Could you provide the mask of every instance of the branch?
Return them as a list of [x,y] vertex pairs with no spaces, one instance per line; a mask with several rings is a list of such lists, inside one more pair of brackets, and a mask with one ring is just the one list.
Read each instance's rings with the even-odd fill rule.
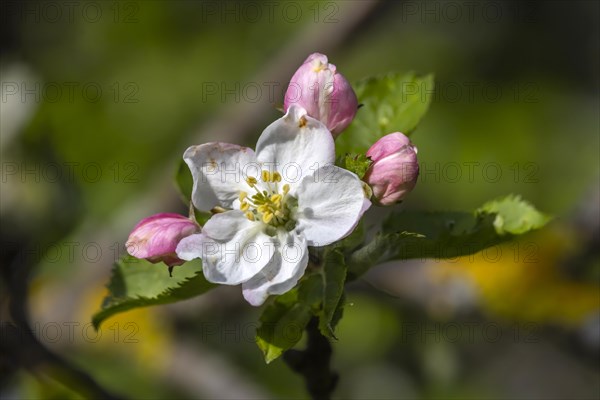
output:
[[330,370],[330,363],[332,352],[332,348],[327,338],[321,335],[318,328],[318,319],[314,316],[308,324],[306,329],[308,337],[308,342],[305,350],[289,350],[284,353],[283,358],[286,363],[292,370],[303,376],[308,392],[313,400],[326,400],[330,399],[339,379],[339,375],[335,372]]

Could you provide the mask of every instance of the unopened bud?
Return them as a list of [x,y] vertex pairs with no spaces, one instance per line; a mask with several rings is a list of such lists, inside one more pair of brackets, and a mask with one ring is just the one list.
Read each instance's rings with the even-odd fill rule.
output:
[[358,102],[355,94],[351,86],[344,76],[337,72],[335,65],[328,63],[328,57],[319,53],[314,53],[309,56],[292,77],[285,95],[284,108],[286,112],[291,105],[295,104],[305,109],[308,115],[322,122],[335,137],[345,129],[352,121],[356,114],[358,107]]
[[161,213],[143,219],[135,226],[130,235],[126,244],[128,253],[134,257],[141,259],[145,259],[153,263],[163,262],[171,268],[184,263],[184,261],[177,257],[175,250],[180,240],[192,234],[196,233],[201,230],[197,223],[188,218],[181,215],[169,213]]
[[397,132],[385,136],[372,145],[366,154],[373,162],[367,171],[364,177],[364,181],[370,185],[373,191],[373,200],[375,204],[385,206],[392,205],[399,202],[413,189],[416,184],[419,172],[419,168],[417,158],[417,149],[404,134]]

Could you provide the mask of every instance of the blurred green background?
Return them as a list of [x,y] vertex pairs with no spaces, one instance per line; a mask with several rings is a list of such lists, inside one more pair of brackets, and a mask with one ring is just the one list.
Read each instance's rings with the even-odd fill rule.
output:
[[[138,220],[155,212],[187,212],[171,180],[187,146],[217,139],[253,146],[265,125],[277,118],[289,78],[310,52],[323,52],[350,81],[395,70],[436,74],[431,108],[412,138],[419,150],[421,176],[416,189],[399,209],[472,210],[492,198],[511,193],[519,194],[556,219],[547,229],[489,253],[456,260],[407,262],[382,266],[349,287],[347,307],[334,348],[334,364],[341,376],[337,398],[543,398],[599,398],[600,392],[598,357],[600,353],[599,162],[599,4],[591,1],[336,1],[210,2],[190,1],[1,1],[1,196],[2,284],[1,307],[3,330],[14,321],[13,308],[25,308],[30,327],[40,342],[115,394],[133,398],[305,398],[303,383],[281,360],[266,366],[253,339],[259,312],[245,303],[238,288],[221,287],[202,297],[173,305],[132,311],[107,321],[98,335],[90,325],[90,316],[99,307],[112,262],[121,254],[129,231]],[[78,398],[53,371],[53,363],[29,356],[26,369],[14,350],[1,356],[1,398]],[[372,210],[372,221],[384,213]]]

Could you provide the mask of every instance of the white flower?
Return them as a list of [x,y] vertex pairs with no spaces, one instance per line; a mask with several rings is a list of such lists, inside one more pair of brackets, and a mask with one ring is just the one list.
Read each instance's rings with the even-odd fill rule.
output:
[[242,284],[244,298],[252,305],[261,305],[270,294],[282,294],[292,289],[303,275],[308,263],[308,246],[324,246],[340,240],[351,233],[370,203],[365,197],[361,181],[355,174],[334,166],[335,152],[332,135],[322,123],[306,115],[306,111],[298,106],[291,106],[286,114],[265,129],[258,141],[255,153],[252,149],[230,144],[214,142],[188,148],[183,157],[190,168],[194,179],[192,202],[200,210],[210,210],[218,206],[228,211],[217,213],[204,225],[201,233],[184,238],[177,247],[177,256],[185,260],[201,258],[206,279],[215,283],[231,285]]

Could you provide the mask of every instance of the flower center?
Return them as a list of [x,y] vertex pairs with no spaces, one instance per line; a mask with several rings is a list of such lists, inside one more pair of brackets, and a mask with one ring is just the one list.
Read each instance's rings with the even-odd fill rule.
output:
[[313,63],[313,72],[317,73],[327,68],[329,64],[325,64],[320,61],[320,60],[315,63]]
[[280,174],[276,171],[272,173],[266,170],[262,170],[260,178],[264,183],[262,186],[266,189],[261,190],[257,187],[258,181],[255,177],[249,177],[245,180],[248,184],[256,193],[250,196],[247,192],[241,191],[239,195],[240,205],[240,209],[245,212],[245,216],[251,221],[255,221],[259,220],[268,225],[276,227],[285,227],[291,220],[290,216],[291,212],[290,207],[293,203],[294,198],[288,195],[290,188],[288,184],[283,184],[280,191],[279,184],[282,179]]

